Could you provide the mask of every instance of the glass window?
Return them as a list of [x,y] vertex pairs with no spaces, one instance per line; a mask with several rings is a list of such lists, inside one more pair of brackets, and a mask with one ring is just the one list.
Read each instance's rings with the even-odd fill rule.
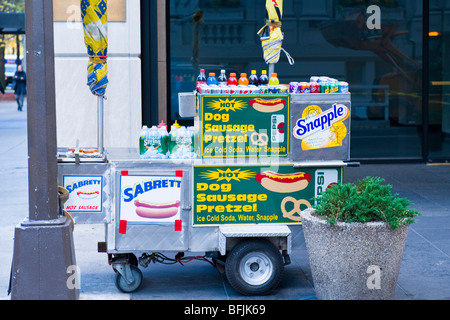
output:
[[450,55],[450,22],[450,5],[449,1],[433,1],[430,5],[429,48],[429,77],[430,81],[429,94],[429,157],[431,161],[438,162],[450,159],[450,63],[449,59]]
[[[422,2],[414,0],[377,0],[379,11],[368,11],[371,1],[347,0],[325,0],[307,1],[284,1],[282,25],[284,35],[283,48],[296,60],[294,65],[289,64],[286,56],[282,51],[280,60],[275,66],[280,82],[287,84],[292,81],[308,81],[311,76],[326,76],[349,82],[352,95],[352,120],[351,153],[353,159],[422,158],[422,67],[423,29]],[[182,0],[170,0],[170,37],[171,121],[181,120],[178,115],[178,91],[194,91],[196,78],[201,67],[218,75],[221,69],[235,73],[269,70],[264,60],[258,31],[264,24],[266,16],[265,1],[257,0],[203,0],[198,1]]]

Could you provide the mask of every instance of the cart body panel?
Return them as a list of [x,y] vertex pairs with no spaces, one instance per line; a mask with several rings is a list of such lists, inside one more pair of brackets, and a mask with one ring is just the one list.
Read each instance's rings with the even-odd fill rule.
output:
[[348,161],[350,157],[351,102],[351,93],[337,93],[335,94],[291,94],[291,111],[290,146],[289,160],[294,162],[305,161],[337,161],[335,160]]

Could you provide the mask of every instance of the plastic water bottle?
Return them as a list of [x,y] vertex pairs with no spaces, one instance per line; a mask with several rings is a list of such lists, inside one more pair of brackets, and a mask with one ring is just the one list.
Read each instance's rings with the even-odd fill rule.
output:
[[152,126],[150,130],[149,131],[149,138],[151,149],[152,147],[155,151],[156,150],[161,147],[161,135],[158,130],[156,126]]
[[191,127],[188,127],[188,131],[190,136],[191,141],[190,150],[193,154],[195,151],[195,129],[192,125]]
[[144,125],[141,130],[140,133],[139,142],[140,156],[144,155],[147,150],[145,142],[147,134],[148,128],[146,125]]
[[162,126],[158,128],[158,130],[161,136],[161,149],[160,153],[165,157],[162,158],[166,158],[168,157],[169,149],[169,134],[167,130],[167,126]]
[[171,129],[169,133],[169,152],[172,154],[174,152],[177,145],[176,143],[176,139],[177,131],[180,127],[180,126],[176,120],[175,122],[171,127]]

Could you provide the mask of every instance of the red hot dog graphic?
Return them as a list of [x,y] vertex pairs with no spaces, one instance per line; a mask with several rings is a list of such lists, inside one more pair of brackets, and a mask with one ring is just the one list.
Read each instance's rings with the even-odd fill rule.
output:
[[87,200],[96,198],[99,194],[99,191],[91,192],[83,192],[79,191],[78,193],[77,191],[77,196],[82,199],[86,199]]
[[283,109],[286,103],[286,100],[282,99],[265,100],[260,98],[257,98],[250,101],[249,102],[250,106],[251,106],[256,110],[260,112],[267,113],[272,113],[277,112]]
[[161,219],[168,218],[172,217],[176,215],[180,206],[180,201],[178,200],[171,203],[163,204],[155,204],[149,203],[136,199],[134,202],[135,206],[137,207],[136,210],[137,215],[144,218]]
[[281,174],[270,171],[265,171],[256,175],[255,179],[266,189],[273,192],[282,193],[290,193],[299,191],[305,189],[308,185],[311,180],[311,175],[307,173],[300,172],[291,174]]

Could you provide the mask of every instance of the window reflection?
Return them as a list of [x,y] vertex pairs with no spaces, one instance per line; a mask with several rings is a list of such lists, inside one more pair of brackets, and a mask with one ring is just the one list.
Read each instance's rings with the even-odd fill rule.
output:
[[450,17],[450,3],[447,1],[435,1],[430,4],[429,49],[429,76],[430,80],[429,95],[429,117],[430,121],[429,128],[429,157],[432,162],[448,161],[450,158],[450,66],[448,61],[450,54],[449,50],[450,46],[450,30],[447,22]]
[[[369,29],[366,24],[369,17],[367,10],[372,1],[341,0],[333,1],[322,0],[310,1],[284,1],[283,27],[284,37],[283,47],[292,55],[296,63],[291,67],[283,53],[275,68],[281,82],[304,81],[313,76],[323,75],[349,82],[352,95],[352,157],[356,159],[371,158],[422,158],[422,41],[423,31],[422,2],[410,0],[396,1],[391,0],[377,1],[380,8],[381,29]],[[222,68],[229,73],[267,70],[257,32],[263,24],[266,16],[265,1],[204,0],[200,1],[170,0],[170,6],[171,118],[182,122],[177,113],[178,104],[177,97],[179,91],[192,91],[195,87],[195,80],[200,68],[218,74]]]

